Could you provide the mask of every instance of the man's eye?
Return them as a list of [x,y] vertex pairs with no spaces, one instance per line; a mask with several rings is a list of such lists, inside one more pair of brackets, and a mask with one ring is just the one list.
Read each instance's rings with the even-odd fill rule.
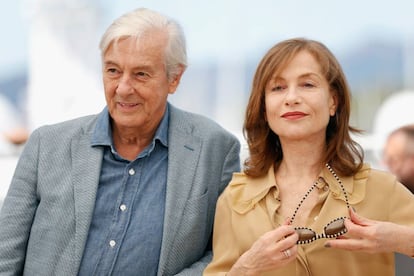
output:
[[107,72],[113,74],[117,72],[118,71],[114,68],[109,68],[108,67]]
[[140,71],[140,72],[135,73],[135,76],[140,79],[145,79],[149,78],[149,74],[145,72]]

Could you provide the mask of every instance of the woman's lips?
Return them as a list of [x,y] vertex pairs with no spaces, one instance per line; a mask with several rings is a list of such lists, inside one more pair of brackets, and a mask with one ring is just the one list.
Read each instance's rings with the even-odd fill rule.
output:
[[299,119],[304,117],[308,114],[301,112],[287,112],[282,115],[283,118],[290,119]]

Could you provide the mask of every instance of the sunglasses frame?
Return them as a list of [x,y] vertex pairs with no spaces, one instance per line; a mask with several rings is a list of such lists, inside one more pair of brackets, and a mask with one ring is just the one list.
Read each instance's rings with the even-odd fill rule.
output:
[[[298,233],[299,237],[297,244],[307,244],[319,239],[328,238],[336,238],[348,232],[344,224],[346,217],[340,217],[333,220],[327,224],[324,228],[324,229],[323,233],[319,234],[318,234],[313,230],[311,228],[303,227],[296,227],[294,228],[297,233]],[[339,232],[335,232],[334,234],[326,234],[329,227],[331,225],[336,222],[342,220],[342,227],[341,227]],[[304,234],[304,230],[308,231],[308,233],[313,233],[313,234],[312,238],[303,238]],[[302,239],[301,237],[302,234]]]
[[[299,237],[297,244],[307,244],[319,239],[326,238],[336,238],[348,232],[344,224],[346,217],[338,217],[327,224],[324,228],[323,234],[318,234],[313,230],[309,228],[305,227],[294,227],[295,231],[298,233]],[[345,189],[340,179],[328,163],[326,163],[325,166],[335,178],[339,184],[341,188],[344,195],[347,208],[349,209],[350,207],[347,194]],[[317,180],[314,183],[306,193],[296,208],[290,220],[290,224],[292,224],[294,220],[299,209],[304,201],[312,191],[317,185]],[[339,232],[332,234],[326,234],[328,227],[339,220],[342,220],[342,226]],[[305,230],[309,233],[313,233],[312,238],[308,239],[304,239],[303,237],[305,234],[303,230]],[[301,237],[302,234],[302,239]]]

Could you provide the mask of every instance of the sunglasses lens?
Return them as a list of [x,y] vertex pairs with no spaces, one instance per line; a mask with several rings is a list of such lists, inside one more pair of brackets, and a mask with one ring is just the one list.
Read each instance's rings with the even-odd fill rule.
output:
[[313,241],[316,237],[316,233],[310,229],[306,228],[295,228],[295,230],[298,234],[299,238],[298,243],[300,244],[309,242]]
[[339,218],[329,223],[325,228],[325,235],[329,238],[338,236],[346,233],[347,231],[347,230],[344,223],[345,223],[345,219],[343,218]]

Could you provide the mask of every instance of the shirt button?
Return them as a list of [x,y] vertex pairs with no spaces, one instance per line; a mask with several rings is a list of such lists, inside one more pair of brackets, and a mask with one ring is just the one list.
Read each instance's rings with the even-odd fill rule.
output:
[[123,205],[120,205],[120,209],[121,211],[125,211],[127,208],[125,204],[121,204]]
[[128,173],[130,174],[128,175],[132,175],[131,176],[135,174],[135,171],[132,167],[131,169],[129,169]]
[[116,244],[117,243],[113,240],[112,239],[109,243],[110,247],[114,247]]

